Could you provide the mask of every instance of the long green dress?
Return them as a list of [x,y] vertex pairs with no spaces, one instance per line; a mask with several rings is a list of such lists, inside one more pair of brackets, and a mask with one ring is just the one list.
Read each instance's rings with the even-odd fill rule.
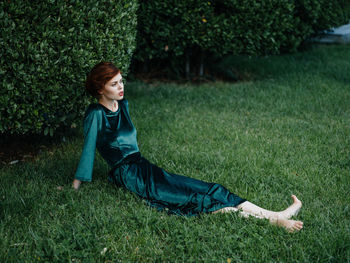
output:
[[76,179],[83,181],[91,181],[96,147],[102,156],[112,168],[109,174],[108,179],[118,185],[126,188],[147,201],[150,206],[155,207],[159,210],[166,209],[170,213],[189,216],[204,213],[212,212],[224,207],[235,207],[246,200],[230,192],[220,184],[204,182],[196,179],[170,173],[156,166],[141,156],[137,142],[136,130],[130,118],[127,100],[118,101],[119,106],[118,111],[114,112],[108,109],[101,104],[91,104],[86,111],[84,121],[84,145],[80,161],[75,176]]

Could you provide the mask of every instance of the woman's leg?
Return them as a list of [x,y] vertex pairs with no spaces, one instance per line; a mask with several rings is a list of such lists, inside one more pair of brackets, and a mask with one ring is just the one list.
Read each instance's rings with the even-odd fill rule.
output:
[[243,212],[248,214],[249,215],[253,215],[260,218],[265,218],[269,219],[274,218],[280,218],[289,219],[293,216],[297,215],[302,205],[301,201],[294,195],[292,195],[293,203],[293,204],[286,209],[282,211],[276,212],[264,209],[252,203],[247,201],[237,206],[237,208]]
[[301,229],[304,224],[300,221],[290,220],[291,217],[296,215],[299,211],[302,205],[301,201],[294,195],[292,194],[293,204],[283,211],[277,212],[272,211],[264,209],[250,202],[246,201],[242,203],[236,207],[227,207],[219,210],[213,213],[222,212],[239,211],[240,215],[245,217],[252,216],[263,219],[268,219],[273,224],[285,227],[288,231],[297,231]]

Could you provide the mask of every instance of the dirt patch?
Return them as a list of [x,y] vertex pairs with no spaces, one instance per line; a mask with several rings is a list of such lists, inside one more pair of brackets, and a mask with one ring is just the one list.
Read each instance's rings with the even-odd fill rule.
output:
[[19,137],[13,136],[6,136],[5,138],[1,138],[0,145],[0,166],[9,165],[14,165],[20,162],[28,161],[32,161],[36,160],[39,154],[46,151],[53,147],[60,141],[56,138],[48,138],[36,136]]
[[41,152],[41,150],[46,148],[46,146],[42,145],[37,145],[29,142],[17,141],[8,141],[10,142],[2,143],[0,146],[0,161],[2,165],[12,165],[23,161],[34,160],[37,155]]

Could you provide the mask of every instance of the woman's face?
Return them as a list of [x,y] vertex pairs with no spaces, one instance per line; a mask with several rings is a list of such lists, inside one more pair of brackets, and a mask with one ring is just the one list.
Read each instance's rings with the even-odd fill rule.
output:
[[124,86],[121,74],[119,73],[116,75],[105,84],[104,88],[100,91],[99,92],[101,96],[100,99],[107,100],[122,100],[124,96]]

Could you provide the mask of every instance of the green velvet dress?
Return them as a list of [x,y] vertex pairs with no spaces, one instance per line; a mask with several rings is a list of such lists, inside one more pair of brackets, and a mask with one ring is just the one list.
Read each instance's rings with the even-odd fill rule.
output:
[[108,179],[112,182],[131,191],[141,198],[146,200],[149,205],[160,210],[166,209],[170,213],[189,216],[201,213],[206,213],[215,211],[224,207],[235,207],[246,200],[230,192],[220,184],[203,182],[199,180],[175,174],[170,173],[158,167],[147,160],[140,154],[137,142],[136,130],[130,118],[127,100],[118,101],[119,106],[118,111],[113,112],[100,104],[91,104],[86,111],[84,121],[84,145],[81,158],[74,178],[83,181],[91,181],[96,147],[102,156],[112,169],[109,173]]

